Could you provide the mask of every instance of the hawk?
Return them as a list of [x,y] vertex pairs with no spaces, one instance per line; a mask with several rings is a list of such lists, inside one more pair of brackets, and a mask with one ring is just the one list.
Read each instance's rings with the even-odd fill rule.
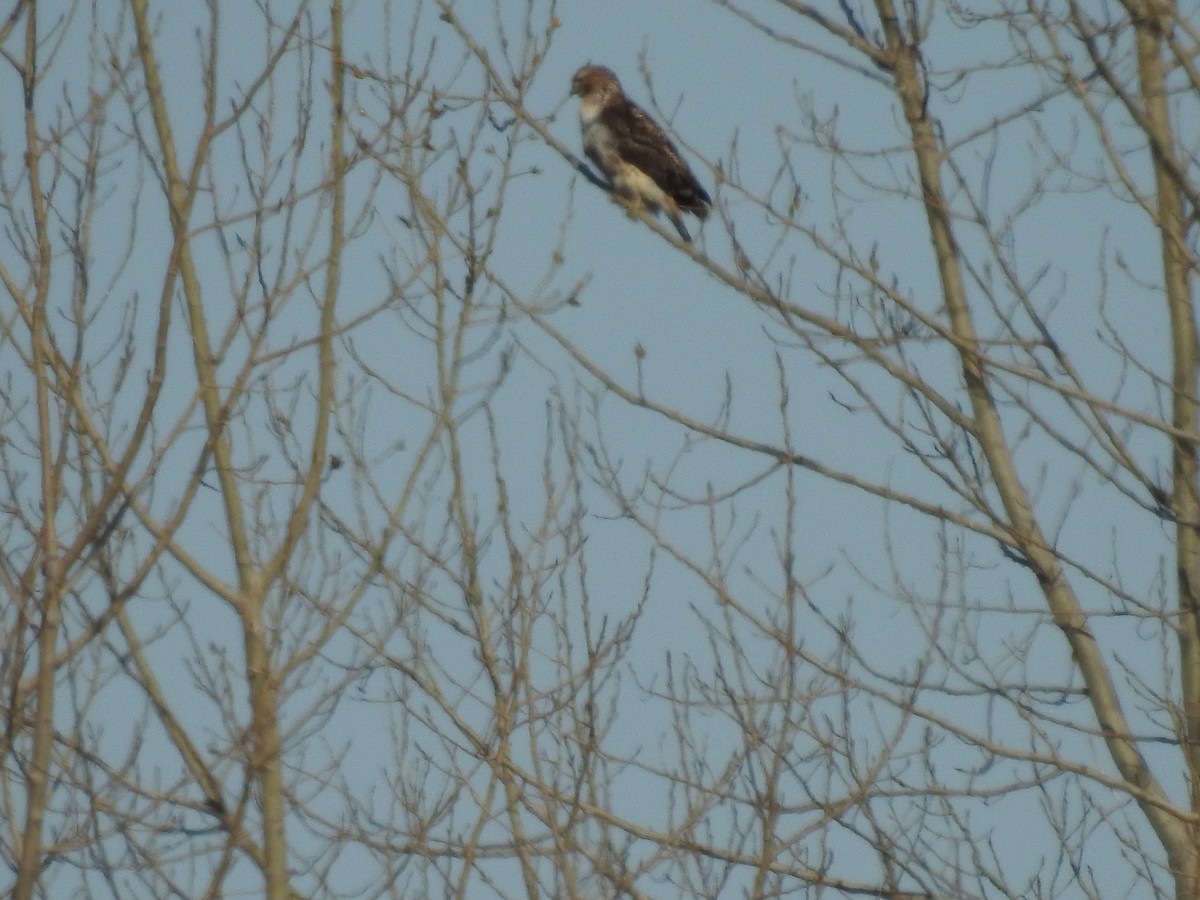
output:
[[712,200],[662,128],[642,109],[626,97],[615,74],[606,67],[589,65],[577,70],[572,81],[572,94],[580,96],[580,119],[585,154],[608,179],[618,197],[636,211],[644,206],[652,212],[664,211],[684,241],[692,241],[683,220],[682,212],[690,212],[703,220],[708,213]]

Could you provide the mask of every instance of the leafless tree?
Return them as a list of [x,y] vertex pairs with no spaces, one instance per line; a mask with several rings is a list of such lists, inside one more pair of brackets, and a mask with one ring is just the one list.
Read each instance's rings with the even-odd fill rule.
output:
[[[205,4],[179,9],[133,0],[58,5],[15,0],[1,26],[0,217],[0,675],[0,889],[16,897],[801,896],[1200,896],[1200,609],[1196,312],[1200,15],[1169,0],[1080,4],[712,1],[728,34],[828,77],[763,86],[775,146],[747,149],[733,129],[687,151],[714,190],[715,212],[693,246],[653,219],[585,218],[605,185],[576,155],[573,122],[555,117],[577,59],[556,52],[577,11],[557,3]],[[721,318],[730,348],[681,328],[612,360],[625,327],[586,232],[621,228],[706,288],[694,316]],[[637,88],[671,124],[684,86],[647,76]],[[695,341],[681,391],[657,361],[665,345]],[[669,302],[649,275],[638,307]],[[605,335],[580,324],[610,309]]]

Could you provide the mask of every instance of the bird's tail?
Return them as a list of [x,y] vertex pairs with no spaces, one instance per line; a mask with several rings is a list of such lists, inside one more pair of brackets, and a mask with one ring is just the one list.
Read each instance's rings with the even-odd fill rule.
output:
[[677,211],[669,215],[670,220],[683,240],[688,243],[692,242],[691,236],[683,220],[683,215]]

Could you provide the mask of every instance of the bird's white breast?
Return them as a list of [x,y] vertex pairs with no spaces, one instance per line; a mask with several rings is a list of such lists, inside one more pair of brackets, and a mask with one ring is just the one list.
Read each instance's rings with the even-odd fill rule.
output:
[[585,150],[610,177],[622,163],[612,131],[601,121],[602,107],[597,103],[585,100],[580,103],[580,119],[583,145]]
[[581,99],[579,110],[581,126],[585,129],[599,118],[602,108],[601,104],[594,97],[585,97]]

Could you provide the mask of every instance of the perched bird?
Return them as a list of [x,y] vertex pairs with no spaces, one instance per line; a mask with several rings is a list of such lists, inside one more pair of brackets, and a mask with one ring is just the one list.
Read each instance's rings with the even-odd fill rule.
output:
[[587,65],[578,70],[573,77],[571,93],[580,97],[580,119],[585,154],[608,179],[617,195],[635,212],[644,206],[653,212],[663,210],[685,242],[692,240],[683,220],[682,212],[691,212],[701,219],[705,219],[711,205],[711,199],[662,128],[642,109],[626,97],[615,74],[607,67]]

